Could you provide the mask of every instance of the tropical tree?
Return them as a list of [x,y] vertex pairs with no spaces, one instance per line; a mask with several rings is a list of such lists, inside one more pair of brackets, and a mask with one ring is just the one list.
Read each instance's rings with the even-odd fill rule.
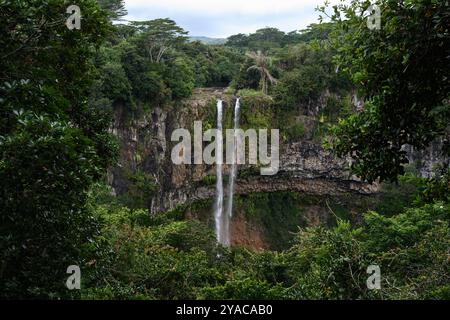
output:
[[139,22],[134,22],[131,24],[140,31],[140,37],[138,42],[141,44],[152,63],[160,63],[165,53],[174,46],[183,44],[187,39],[187,32],[176,24],[173,20],[167,19],[157,19],[155,20]]
[[124,0],[98,0],[100,7],[108,13],[108,16],[110,20],[119,20],[123,17],[127,15],[127,11],[125,7],[125,3]]
[[69,294],[65,287],[66,271],[69,265],[83,265],[84,257],[80,248],[88,244],[97,231],[97,223],[86,206],[86,202],[92,183],[102,178],[115,156],[115,147],[108,132],[110,120],[103,112],[87,102],[87,96],[94,78],[92,62],[96,49],[104,40],[109,26],[106,15],[94,0],[77,0],[83,14],[82,30],[70,30],[65,26],[67,2],[63,1],[43,0],[24,1],[12,0],[2,0],[0,7],[0,136],[0,298],[34,298],[63,297]]
[[282,31],[275,28],[266,27],[268,28],[259,29],[255,33],[248,35],[248,46],[250,50],[259,50],[266,51],[275,48],[282,47],[284,43],[286,34]]
[[277,80],[271,74],[269,70],[271,62],[270,59],[259,50],[256,52],[251,52],[247,53],[247,56],[254,60],[255,64],[247,69],[247,71],[256,70],[260,73],[261,79],[261,86],[263,94],[268,94],[268,90],[269,84],[276,84]]
[[230,36],[227,40],[227,41],[226,45],[232,47],[239,48],[243,48],[248,46],[248,41],[249,43],[248,37],[247,35],[240,33],[239,34]]
[[444,147],[442,151],[448,156],[450,152],[449,134],[450,112],[449,97],[450,85],[449,76],[450,57],[448,49],[449,37],[449,1],[415,0],[406,1],[384,0],[377,2],[381,13],[381,25],[379,30],[368,28],[366,14],[370,3],[366,1],[354,1],[334,7],[334,13],[331,17],[337,27],[333,35],[333,42],[339,53],[336,60],[341,71],[349,74],[364,96],[366,101],[364,110],[344,120],[332,130],[332,136],[328,143],[340,156],[351,155],[354,159],[352,168],[355,173],[368,181],[383,180],[396,180],[398,175],[404,173],[404,164],[408,163],[406,152],[402,149],[405,144],[413,145],[417,150],[423,150],[437,139],[441,139]]

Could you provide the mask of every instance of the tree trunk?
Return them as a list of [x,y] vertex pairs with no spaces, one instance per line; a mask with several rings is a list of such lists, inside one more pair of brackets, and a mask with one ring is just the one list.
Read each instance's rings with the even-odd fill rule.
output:
[[262,92],[267,95],[268,92],[267,87],[267,78],[265,74],[262,74],[262,80],[261,78],[262,84]]

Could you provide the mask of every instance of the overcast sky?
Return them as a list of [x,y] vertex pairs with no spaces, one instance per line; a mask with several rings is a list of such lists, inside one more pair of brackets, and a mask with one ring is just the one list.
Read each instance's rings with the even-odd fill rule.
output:
[[315,9],[318,5],[322,5],[325,0],[124,0],[129,14],[125,19],[132,20],[149,20],[157,18],[172,18],[192,36],[204,36],[225,38],[236,33],[250,33],[267,26],[275,27],[287,32],[306,28],[309,24],[317,22],[318,14]]

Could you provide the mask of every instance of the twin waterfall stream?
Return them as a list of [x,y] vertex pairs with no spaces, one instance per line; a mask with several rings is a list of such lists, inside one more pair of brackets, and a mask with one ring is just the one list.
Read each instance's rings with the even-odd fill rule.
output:
[[[234,136],[234,140],[232,154],[232,161],[230,173],[226,207],[224,209],[224,200],[223,177],[222,169],[223,165],[223,137],[222,133],[223,129],[223,104],[222,100],[218,100],[217,105],[217,128],[220,133],[217,138],[216,157],[216,200],[214,213],[215,219],[215,225],[217,241],[224,246],[230,246],[230,232],[229,228],[231,219],[233,214],[233,200],[236,176],[237,176],[237,151],[236,130]],[[239,129],[240,113],[240,101],[238,97],[236,103],[234,113],[234,130]]]

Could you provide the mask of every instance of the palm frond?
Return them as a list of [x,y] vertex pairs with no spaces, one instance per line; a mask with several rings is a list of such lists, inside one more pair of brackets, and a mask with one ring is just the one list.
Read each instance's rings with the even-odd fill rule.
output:
[[258,65],[254,65],[250,67],[247,69],[247,71],[256,70],[260,72],[261,72],[261,67],[257,66]]

